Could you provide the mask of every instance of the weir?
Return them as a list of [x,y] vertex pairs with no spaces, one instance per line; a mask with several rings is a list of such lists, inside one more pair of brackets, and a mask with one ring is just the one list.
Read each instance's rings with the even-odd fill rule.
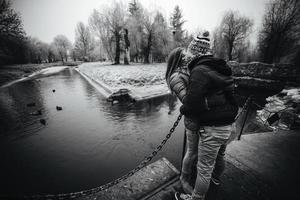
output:
[[132,92],[133,91],[128,90],[127,92],[123,92],[123,90],[127,90],[126,88],[118,90],[119,91],[113,91],[110,87],[99,81],[94,79],[78,69],[79,68],[75,68],[76,71],[81,75],[106,98],[109,100],[113,95],[115,98],[115,100],[122,100],[123,98],[126,99],[128,94],[129,100],[138,101],[148,100],[149,99],[164,96],[168,95],[171,93],[169,91],[165,92],[167,91],[158,92],[154,94],[141,96]]

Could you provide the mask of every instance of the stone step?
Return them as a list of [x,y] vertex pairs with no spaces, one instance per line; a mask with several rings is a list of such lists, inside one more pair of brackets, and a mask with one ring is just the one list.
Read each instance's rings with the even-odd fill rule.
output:
[[124,181],[104,191],[99,192],[85,197],[81,197],[80,199],[90,200],[91,199],[96,200],[94,199],[105,200],[107,199],[112,200],[130,200],[147,199],[149,196],[149,194],[155,193],[156,190],[160,188],[165,187],[170,181],[174,181],[179,176],[179,172],[166,158],[162,158],[145,167]]

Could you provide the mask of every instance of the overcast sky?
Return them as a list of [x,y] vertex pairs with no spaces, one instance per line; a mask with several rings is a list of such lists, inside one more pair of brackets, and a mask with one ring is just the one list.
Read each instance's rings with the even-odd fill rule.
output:
[[[14,9],[21,13],[25,30],[28,35],[38,38],[45,42],[51,42],[56,35],[61,34],[66,35],[73,43],[75,38],[75,25],[80,21],[87,23],[89,17],[93,10],[99,8],[103,5],[111,3],[113,1],[105,0],[12,0]],[[160,10],[168,19],[173,10],[175,5],[179,5],[183,12],[183,15],[186,22],[183,27],[190,32],[194,32],[199,28],[211,31],[220,23],[223,14],[227,9],[237,10],[242,14],[253,19],[254,21],[254,33],[256,33],[261,24],[264,11],[265,5],[268,0],[139,0],[144,6],[146,8],[150,10]],[[121,0],[127,5],[131,0]]]

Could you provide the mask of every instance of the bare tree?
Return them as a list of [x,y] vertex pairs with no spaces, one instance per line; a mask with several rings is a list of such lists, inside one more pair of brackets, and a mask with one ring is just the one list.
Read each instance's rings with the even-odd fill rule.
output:
[[150,63],[150,57],[151,49],[153,44],[153,40],[155,29],[155,22],[153,14],[145,10],[143,15],[144,17],[143,23],[144,27],[143,35],[144,37],[143,47],[144,63]]
[[109,26],[114,35],[115,43],[115,64],[119,64],[120,62],[120,55],[121,51],[120,44],[121,36],[121,32],[126,23],[125,17],[126,15],[126,10],[124,6],[120,3],[117,3],[117,2],[109,9],[108,9],[107,13],[105,16],[107,23]]
[[226,59],[227,54],[226,50],[227,48],[225,40],[223,38],[222,32],[220,26],[213,31],[212,38],[212,48],[213,54],[217,57],[224,59]]
[[134,60],[139,63],[139,59],[143,56],[141,56],[142,52],[143,36],[143,31],[144,27],[143,22],[143,15],[144,9],[141,4],[138,1],[134,0],[129,4],[129,16],[127,20],[127,25],[128,29],[131,34],[129,34],[129,38],[131,45],[130,52],[130,56],[132,63]]
[[60,57],[62,62],[67,61],[68,56],[68,52],[71,48],[71,43],[66,36],[62,35],[58,35],[54,38],[53,43]]
[[[112,33],[108,27],[107,23],[106,25],[105,17],[103,17],[103,14],[96,10],[95,9],[89,19],[89,24],[92,30],[99,39],[100,42],[99,45],[103,46],[104,49],[109,60],[111,60],[113,63],[114,58],[113,57],[113,50],[112,45],[113,41],[113,37]],[[101,46],[100,49],[102,49]]]
[[165,62],[167,57],[173,46],[172,45],[172,34],[169,28],[164,16],[159,12],[157,12],[154,19],[155,30],[154,34],[153,43],[153,51],[152,49],[153,60],[159,62]]
[[91,58],[91,52],[93,51],[94,47],[93,41],[89,28],[85,26],[82,22],[79,22],[76,27],[75,34],[75,50],[78,55],[82,60],[89,61]]
[[176,5],[172,14],[171,15],[170,19],[170,23],[174,39],[174,46],[182,46],[183,42],[184,42],[183,37],[184,35],[183,24],[187,21],[183,20],[183,18],[182,11],[178,5]]
[[268,63],[279,62],[282,57],[290,55],[295,53],[296,57],[297,48],[299,52],[300,45],[299,41],[300,37],[300,1],[296,0],[275,0],[268,3],[267,7],[263,22],[263,26],[259,36],[259,46],[261,57],[263,61]]
[[48,62],[54,62],[58,60],[58,54],[56,50],[56,49],[53,44],[48,44],[47,47],[48,45],[47,52],[48,52],[47,55]]
[[97,30],[97,28],[100,35],[104,34],[108,34],[113,36],[114,41],[115,45],[115,55],[114,64],[119,64],[120,62],[120,56],[121,50],[120,46],[121,34],[122,29],[125,27],[126,21],[126,8],[122,3],[118,2],[114,2],[111,6],[105,7],[101,7],[103,8],[99,11],[94,11],[94,12],[90,21],[92,26]]
[[230,10],[226,12],[220,25],[219,30],[222,34],[222,41],[223,39],[225,43],[224,45],[227,49],[227,55],[229,60],[233,59],[232,53],[233,55],[234,48],[244,42],[245,40],[249,35],[251,31],[253,24],[252,20],[246,17],[241,16],[238,12],[235,12]]
[[28,40],[28,50],[30,62],[33,63],[52,62],[50,61],[49,60],[49,52],[50,48],[48,44],[43,42],[37,38],[32,38],[30,37],[26,40]]

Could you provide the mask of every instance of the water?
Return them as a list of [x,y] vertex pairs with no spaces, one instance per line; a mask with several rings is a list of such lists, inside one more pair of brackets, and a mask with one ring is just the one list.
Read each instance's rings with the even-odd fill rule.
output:
[[[95,187],[106,183],[124,174],[133,168],[156,147],[168,132],[177,117],[179,104],[174,97],[162,97],[134,104],[112,105],[105,100],[93,87],[74,70],[67,69],[56,75],[18,83],[0,90],[0,158],[1,162],[0,169],[0,179],[1,183],[0,194],[39,194],[72,192]],[[163,156],[167,158],[179,168],[182,148],[183,124],[182,121],[170,140],[156,159]],[[42,112],[42,116],[34,116],[30,114],[40,108]],[[27,103],[36,103],[35,107],[27,107]],[[46,119],[46,126],[40,123],[40,119]],[[62,106],[63,110],[58,112],[55,106]]]
[[[177,117],[180,103],[172,96],[158,98],[133,104],[122,104],[112,105],[84,79],[74,69],[66,69],[58,74],[51,76],[17,83],[9,87],[0,89],[0,158],[1,162],[0,169],[0,194],[12,195],[19,194],[42,194],[71,192],[93,188],[111,181],[132,169],[159,144],[168,132]],[[183,119],[164,149],[154,160],[164,156],[180,169],[183,138]],[[246,94],[242,90],[241,94],[246,96],[250,93],[256,93],[261,100],[267,96],[265,92],[252,91],[246,90]],[[39,116],[30,115],[31,113],[40,109],[43,115]],[[35,107],[27,107],[27,103],[36,103]],[[40,119],[46,119],[46,125],[40,124]],[[60,106],[64,109],[58,112],[55,106]]]

